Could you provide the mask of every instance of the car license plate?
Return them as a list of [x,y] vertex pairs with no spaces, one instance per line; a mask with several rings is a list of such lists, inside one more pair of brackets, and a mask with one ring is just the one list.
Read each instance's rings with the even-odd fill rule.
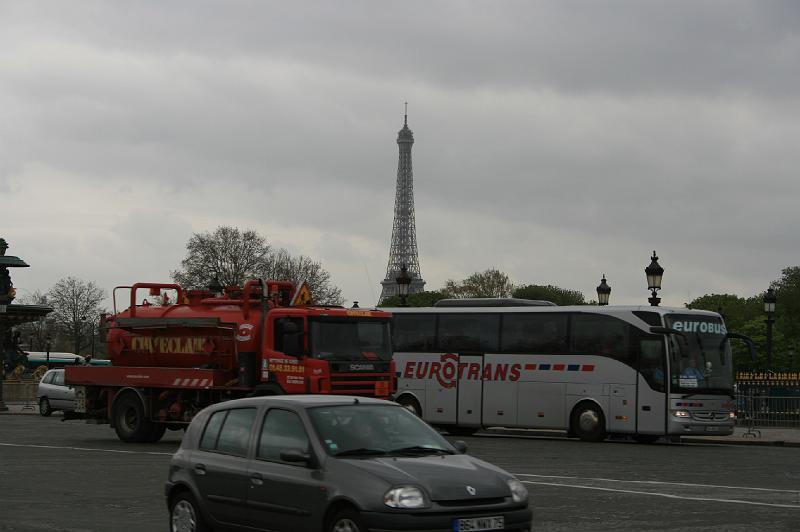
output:
[[504,529],[504,517],[500,516],[494,517],[469,518],[461,519],[456,519],[454,523],[454,532],[484,531],[491,530],[500,530]]

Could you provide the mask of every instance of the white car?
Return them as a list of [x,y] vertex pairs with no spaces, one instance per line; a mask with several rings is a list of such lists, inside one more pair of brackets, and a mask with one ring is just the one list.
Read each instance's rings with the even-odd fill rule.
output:
[[73,411],[76,405],[74,388],[64,384],[64,368],[59,369],[52,369],[46,372],[38,385],[37,396],[39,406],[40,414],[45,417],[49,416],[55,411]]

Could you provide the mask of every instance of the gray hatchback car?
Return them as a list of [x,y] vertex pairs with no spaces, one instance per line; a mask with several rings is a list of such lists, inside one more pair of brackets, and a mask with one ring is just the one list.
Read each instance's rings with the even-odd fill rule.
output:
[[286,396],[241,399],[212,405],[196,415],[172,459],[165,488],[171,532],[202,532],[218,528],[286,532],[345,532],[530,530],[531,516],[526,488],[506,471],[468,455],[463,442],[450,443],[418,417],[396,403],[375,399],[339,396]]

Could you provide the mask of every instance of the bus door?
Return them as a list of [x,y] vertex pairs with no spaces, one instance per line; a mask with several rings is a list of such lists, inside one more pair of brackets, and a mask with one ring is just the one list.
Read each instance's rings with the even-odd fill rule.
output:
[[666,393],[666,379],[667,371],[663,337],[648,335],[639,340],[639,351],[637,389],[637,405],[636,428],[638,433],[647,434],[664,434],[666,430],[667,408]]
[[464,426],[481,426],[481,412],[483,393],[483,356],[461,355],[458,361],[457,406],[457,424]]

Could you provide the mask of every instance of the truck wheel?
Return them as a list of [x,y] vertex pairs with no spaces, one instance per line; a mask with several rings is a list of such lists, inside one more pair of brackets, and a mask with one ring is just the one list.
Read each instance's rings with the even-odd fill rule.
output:
[[162,423],[152,423],[152,429],[146,441],[146,442],[151,443],[155,443],[161,440],[165,433],[167,428],[166,424]]
[[131,443],[139,443],[148,441],[151,434],[153,423],[146,419],[145,415],[144,406],[138,396],[128,393],[119,399],[115,404],[113,410],[113,417],[115,430],[120,440]]
[[175,497],[170,506],[170,532],[208,532],[210,529],[203,518],[199,508],[193,496],[188,492],[184,491]]
[[604,415],[599,407],[593,403],[589,402],[585,402],[578,405],[573,411],[571,419],[572,431],[580,440],[596,442],[604,440],[606,436],[605,421]]
[[39,408],[41,416],[45,417],[49,417],[53,412],[49,401],[46,397],[42,397],[39,402]]

